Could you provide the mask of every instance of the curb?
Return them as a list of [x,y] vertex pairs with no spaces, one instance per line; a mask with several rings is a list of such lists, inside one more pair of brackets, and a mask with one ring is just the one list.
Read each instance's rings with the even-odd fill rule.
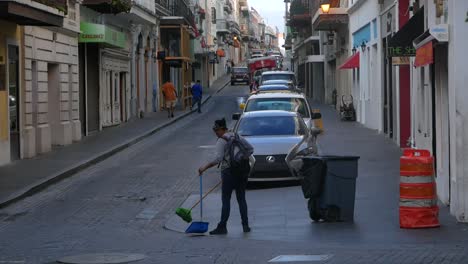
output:
[[[167,127],[197,111],[195,109],[185,113],[146,132],[108,150],[102,152],[89,159],[78,164],[65,169],[58,173],[40,181],[34,183],[25,188],[14,193],[4,200],[0,201],[0,208],[3,208],[43,190],[49,186],[74,175],[79,172],[108,158],[141,141]],[[230,82],[229,80],[219,88],[216,92],[211,95],[207,96],[205,100],[203,100],[202,105],[203,105],[215,94],[217,94],[227,87]]]

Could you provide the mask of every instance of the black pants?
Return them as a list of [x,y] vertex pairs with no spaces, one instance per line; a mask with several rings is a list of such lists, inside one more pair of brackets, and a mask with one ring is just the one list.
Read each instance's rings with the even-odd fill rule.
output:
[[201,109],[202,97],[198,98],[193,97],[195,98],[193,98],[192,107],[196,104],[198,105],[198,112],[201,112]]
[[244,225],[248,225],[248,216],[247,212],[248,210],[245,195],[246,186],[247,182],[240,176],[236,175],[232,175],[229,169],[222,170],[222,209],[221,220],[219,224],[222,226],[226,226],[230,213],[230,206],[231,196],[234,189],[236,192],[236,196],[240,211],[243,226]]

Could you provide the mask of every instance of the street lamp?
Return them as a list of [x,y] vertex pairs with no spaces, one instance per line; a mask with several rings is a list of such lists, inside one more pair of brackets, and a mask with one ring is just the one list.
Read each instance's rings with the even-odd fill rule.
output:
[[366,46],[366,42],[367,41],[363,40],[361,46],[362,53],[363,52],[365,52]]
[[321,7],[322,12],[326,14],[328,14],[330,10],[330,4],[322,4]]

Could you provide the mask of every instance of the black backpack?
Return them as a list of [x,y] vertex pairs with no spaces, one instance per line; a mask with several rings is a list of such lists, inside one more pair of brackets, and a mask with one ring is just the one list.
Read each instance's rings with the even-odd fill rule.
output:
[[223,137],[227,142],[225,149],[225,154],[229,154],[229,158],[228,162],[230,167],[231,173],[239,175],[243,175],[248,174],[250,170],[250,166],[249,159],[252,154],[253,154],[254,150],[252,146],[245,139],[241,137],[235,132],[232,136],[228,137]]

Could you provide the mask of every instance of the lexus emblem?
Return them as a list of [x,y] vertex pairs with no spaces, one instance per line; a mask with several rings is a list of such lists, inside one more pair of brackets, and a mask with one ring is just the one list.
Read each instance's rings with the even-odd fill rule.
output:
[[270,163],[274,163],[275,161],[275,157],[273,156],[267,156],[266,159],[267,162]]

